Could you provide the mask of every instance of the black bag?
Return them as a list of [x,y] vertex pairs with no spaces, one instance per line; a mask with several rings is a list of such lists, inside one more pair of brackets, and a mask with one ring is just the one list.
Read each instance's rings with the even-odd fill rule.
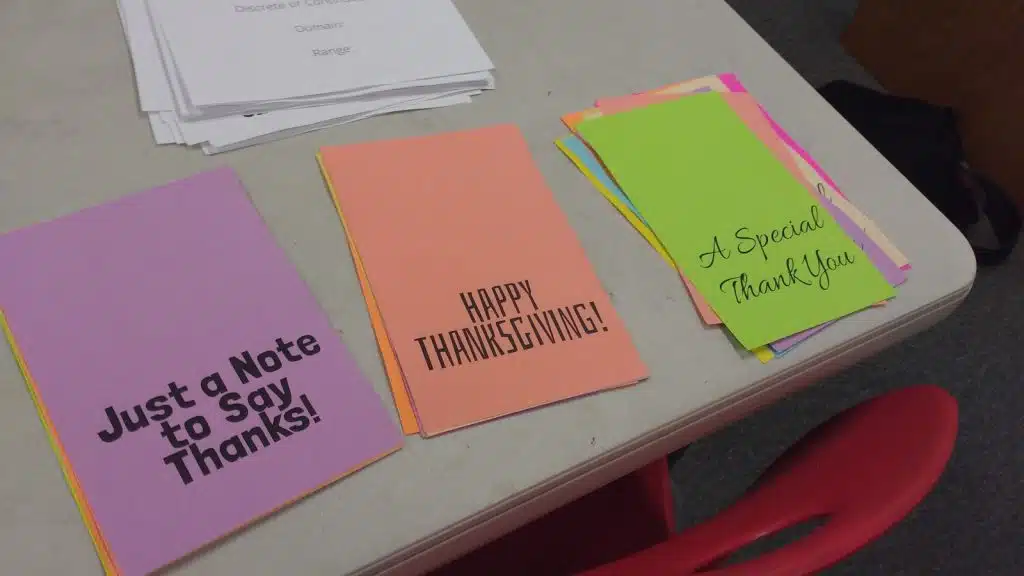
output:
[[979,264],[992,265],[1002,263],[1014,249],[1021,227],[1021,216],[1015,204],[1002,189],[988,178],[970,168],[965,160],[953,110],[916,99],[887,95],[847,81],[834,81],[818,89],[820,94],[868,141],[951,221],[970,241]]

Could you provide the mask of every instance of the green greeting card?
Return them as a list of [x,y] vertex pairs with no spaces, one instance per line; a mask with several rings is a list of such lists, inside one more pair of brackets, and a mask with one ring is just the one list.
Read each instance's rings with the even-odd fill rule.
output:
[[704,93],[585,121],[576,129],[598,155],[673,258],[742,345],[750,350],[867,307],[894,296],[894,289],[813,195],[773,154],[718,93]]

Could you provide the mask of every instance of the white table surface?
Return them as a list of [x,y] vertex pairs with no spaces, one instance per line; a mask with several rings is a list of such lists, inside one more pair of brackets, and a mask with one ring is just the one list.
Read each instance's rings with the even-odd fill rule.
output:
[[[427,440],[414,438],[398,453],[169,570],[171,574],[324,575],[419,572],[502,533],[760,406],[940,320],[968,294],[976,270],[971,250],[952,225],[845,122],[721,0],[459,0],[457,4],[497,66],[497,89],[462,107],[389,116],[213,157],[192,149],[154,146],[148,124],[138,113],[129,59],[113,0],[4,0],[0,5],[0,232],[31,224],[223,164],[236,168],[277,238],[291,256],[383,397],[390,398],[344,236],[313,159],[318,146],[515,122],[523,129],[539,166],[579,235],[650,370],[651,378],[639,386],[572,401]],[[765,365],[739,354],[720,331],[703,328],[678,278],[551,143],[565,132],[558,116],[589,105],[596,97],[625,94],[696,76],[734,71],[779,123],[815,156],[854,203],[871,216],[909,257],[914,269],[895,302],[832,326],[784,358]],[[99,574],[101,569],[15,365],[5,346],[0,351],[0,558],[8,574]]]

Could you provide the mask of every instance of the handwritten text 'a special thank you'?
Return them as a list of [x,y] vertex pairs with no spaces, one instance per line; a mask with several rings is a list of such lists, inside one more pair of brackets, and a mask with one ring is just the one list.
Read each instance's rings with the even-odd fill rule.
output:
[[595,302],[589,301],[544,308],[539,303],[529,280],[520,280],[464,292],[457,295],[470,321],[465,325],[420,337],[415,339],[428,370],[443,369],[528,351],[539,347],[572,341],[609,331]]
[[[183,484],[188,485],[200,475],[207,476],[262,449],[267,448],[322,421],[307,394],[295,392],[286,376],[263,384],[260,379],[319,353],[321,348],[314,336],[304,335],[292,342],[277,337],[274,347],[254,354],[244,351],[227,359],[235,380],[231,388],[218,371],[202,378],[198,384],[199,391],[173,381],[143,403],[119,411],[113,406],[105,407],[108,426],[97,434],[103,443],[114,443],[131,434],[155,425],[159,430],[152,430],[167,441],[170,451],[162,461],[175,471]],[[214,426],[205,416],[199,414],[189,417],[187,411],[197,406],[199,402],[216,402],[224,421],[235,425],[248,421],[254,424],[227,438],[210,440]]]
[[[787,257],[779,263],[780,269],[769,277],[755,278],[745,272],[722,279],[718,285],[721,291],[734,297],[737,305],[783,290],[799,288],[809,288],[826,291],[831,287],[834,279],[832,273],[855,262],[857,256],[845,250],[837,253],[824,253],[818,248],[799,257]],[[730,239],[724,240],[714,236],[710,250],[699,254],[700,267],[711,270],[717,262],[734,258],[759,258],[769,262],[774,247],[801,236],[814,233],[824,228],[826,224],[820,213],[820,205],[812,204],[807,219],[788,222],[780,227],[765,231],[753,231],[746,227],[738,228]]]

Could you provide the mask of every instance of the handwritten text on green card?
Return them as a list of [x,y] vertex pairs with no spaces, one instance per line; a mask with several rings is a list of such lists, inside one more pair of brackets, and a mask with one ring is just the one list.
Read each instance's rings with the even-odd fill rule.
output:
[[895,295],[892,287],[807,188],[738,117],[720,93],[699,94],[582,122],[577,128],[580,135],[589,143],[676,262],[740,342],[749,350],[851,313]]
[[[836,254],[825,254],[819,249],[815,249],[813,254],[804,254],[798,261],[791,256],[785,256],[784,270],[773,276],[761,279],[753,278],[746,272],[742,272],[737,276],[727,277],[720,282],[719,289],[724,292],[732,292],[737,305],[789,287],[816,286],[822,290],[829,290],[832,285],[831,273],[843,267],[854,264],[858,256],[847,251]],[[791,221],[768,232],[753,232],[747,227],[741,228],[734,233],[734,249],[723,247],[723,242],[717,235],[713,237],[711,250],[697,255],[700,266],[705,269],[711,269],[718,261],[727,260],[735,255],[740,256],[751,254],[759,255],[766,262],[770,262],[778,245],[824,228],[825,224],[820,206],[812,203],[807,217],[799,222]]]

